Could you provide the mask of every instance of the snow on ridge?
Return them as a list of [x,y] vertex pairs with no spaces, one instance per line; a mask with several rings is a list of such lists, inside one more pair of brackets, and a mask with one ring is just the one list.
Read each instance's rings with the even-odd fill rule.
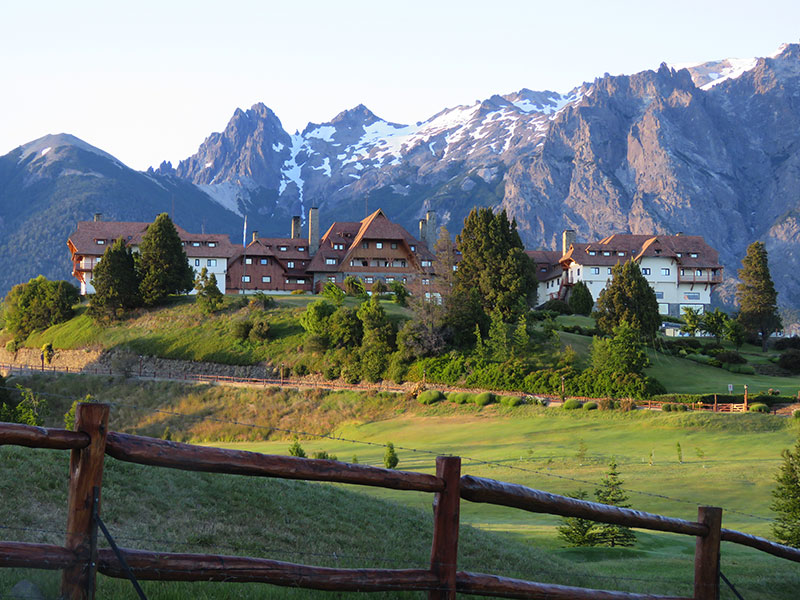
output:
[[336,127],[329,125],[320,125],[315,129],[305,134],[306,138],[314,138],[319,139],[326,142],[333,142],[333,136],[336,132]]
[[322,170],[324,175],[330,178],[332,173],[330,165],[330,161],[329,157],[324,157],[322,166],[316,167],[310,167],[311,169],[316,170]]
[[239,209],[239,203],[242,189],[234,183],[225,181],[221,183],[213,184],[195,184],[199,189],[204,192],[215,202],[224,208],[240,216],[244,216]]
[[47,154],[52,148],[53,147],[49,146],[40,151],[41,156],[43,156]]
[[298,165],[296,158],[305,145],[305,140],[303,136],[299,134],[291,135],[292,145],[290,151],[290,158],[285,162],[281,172],[282,176],[279,188],[279,195],[283,193],[289,182],[293,182],[297,185],[299,192],[299,197],[302,207],[304,181],[301,175],[301,169],[302,165]]
[[741,59],[731,58],[722,62],[728,64],[717,73],[709,74],[713,80],[700,87],[701,89],[708,90],[724,81],[737,78],[745,72],[755,68],[758,58],[749,58]]

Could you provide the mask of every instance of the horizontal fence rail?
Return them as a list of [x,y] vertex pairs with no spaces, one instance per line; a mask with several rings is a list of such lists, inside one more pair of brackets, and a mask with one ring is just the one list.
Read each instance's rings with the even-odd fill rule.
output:
[[[714,507],[699,507],[697,522],[569,498],[520,485],[460,474],[460,457],[437,457],[437,475],[398,471],[330,460],[280,456],[194,445],[107,431],[108,405],[80,403],[76,409],[76,432],[0,422],[0,444],[72,450],[66,546],[0,541],[0,566],[63,570],[61,597],[84,600],[94,588],[94,570],[108,577],[127,578],[131,574],[142,580],[256,582],[323,590],[372,592],[381,591],[429,591],[429,599],[454,599],[457,592],[511,598],[601,600],[689,600],[689,597],[665,596],[554,585],[456,570],[460,500],[506,506],[528,511],[674,533],[696,537],[694,600],[718,599],[720,540],[740,544],[795,562],[800,562],[800,550],[741,532],[720,528],[722,510]],[[348,569],[312,566],[259,558],[201,554],[183,554],[121,549],[130,574],[111,549],[97,549],[91,538],[99,520],[99,500],[104,455],[137,464],[186,470],[345,483],[434,493],[434,527],[430,569]]]

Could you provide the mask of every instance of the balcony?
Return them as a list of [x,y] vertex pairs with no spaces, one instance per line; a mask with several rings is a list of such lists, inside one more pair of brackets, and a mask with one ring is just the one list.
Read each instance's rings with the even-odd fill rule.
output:
[[678,279],[678,283],[696,284],[717,284],[722,283],[723,279],[721,270],[718,270],[716,274],[712,274],[711,270],[706,270],[703,274],[699,276],[692,269],[691,274],[681,275],[679,271]]

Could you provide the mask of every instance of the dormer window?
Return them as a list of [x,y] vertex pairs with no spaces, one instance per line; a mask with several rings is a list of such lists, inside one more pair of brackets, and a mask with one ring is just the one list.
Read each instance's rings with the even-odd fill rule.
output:
[[660,255],[661,253],[661,249],[656,249],[654,250],[656,255]]
[[383,243],[381,242],[376,242],[376,248],[378,249],[382,249],[383,247]]
[[336,250],[344,250],[344,244],[338,243],[334,243],[333,245],[333,249]]
[[303,252],[305,251],[305,247],[304,246],[301,246],[297,247],[297,250],[301,252]]
[[432,265],[432,261],[428,260],[422,260],[421,262],[421,266],[424,267],[431,267]]
[[369,247],[369,243],[367,242],[362,242],[362,248],[364,249],[368,249]]
[[589,250],[588,253],[590,256],[594,256],[596,255],[596,251],[592,250]]
[[337,263],[337,259],[335,258],[326,258],[326,264],[329,265],[336,265]]
[[410,249],[412,252],[416,252],[416,246],[411,244]]
[[603,256],[610,256],[611,254],[611,252],[609,251],[603,251]]
[[621,257],[626,255],[624,251],[620,251],[616,253],[618,254],[617,255]]
[[105,239],[96,239],[95,241],[97,245],[103,245],[106,243]]
[[397,249],[397,243],[391,243],[391,249]]
[[192,242],[192,246],[194,247],[198,247],[202,244],[200,242],[196,241],[194,242]]
[[217,243],[215,242],[208,242],[208,247],[216,247],[217,245]]
[[681,252],[677,252],[676,255],[679,259],[680,258],[682,257],[682,253]]
[[280,246],[278,247],[279,251],[284,252],[288,250],[287,246]]
[[693,258],[698,258],[698,253],[690,253],[690,257]]
[[295,267],[295,265],[294,261],[288,261],[287,264],[287,268],[291,268],[290,269]]

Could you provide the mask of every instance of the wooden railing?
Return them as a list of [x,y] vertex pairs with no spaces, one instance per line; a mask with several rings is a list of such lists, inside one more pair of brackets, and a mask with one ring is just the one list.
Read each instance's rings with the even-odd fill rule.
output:
[[[132,575],[138,580],[256,582],[313,589],[362,592],[387,591],[427,591],[429,599],[454,599],[457,592],[510,598],[602,600],[690,600],[686,598],[589,589],[532,582],[486,574],[457,571],[460,500],[513,507],[517,509],[687,535],[696,537],[693,600],[716,600],[719,596],[720,541],[727,541],[748,546],[791,561],[800,562],[800,550],[742,533],[721,528],[722,508],[700,506],[696,522],[564,497],[519,485],[461,474],[461,458],[437,456],[435,475],[399,471],[335,461],[271,455],[193,445],[107,431],[109,405],[79,403],[76,412],[76,431],[0,423],[0,444],[71,450],[66,544],[62,546],[6,541],[0,543],[0,566],[62,570],[62,597],[74,600],[94,597],[96,573],[120,579]],[[105,455],[127,462],[186,470],[346,483],[434,493],[434,531],[429,569],[348,569],[311,566],[259,558],[120,549],[123,562],[113,550],[96,548],[103,469]]]

